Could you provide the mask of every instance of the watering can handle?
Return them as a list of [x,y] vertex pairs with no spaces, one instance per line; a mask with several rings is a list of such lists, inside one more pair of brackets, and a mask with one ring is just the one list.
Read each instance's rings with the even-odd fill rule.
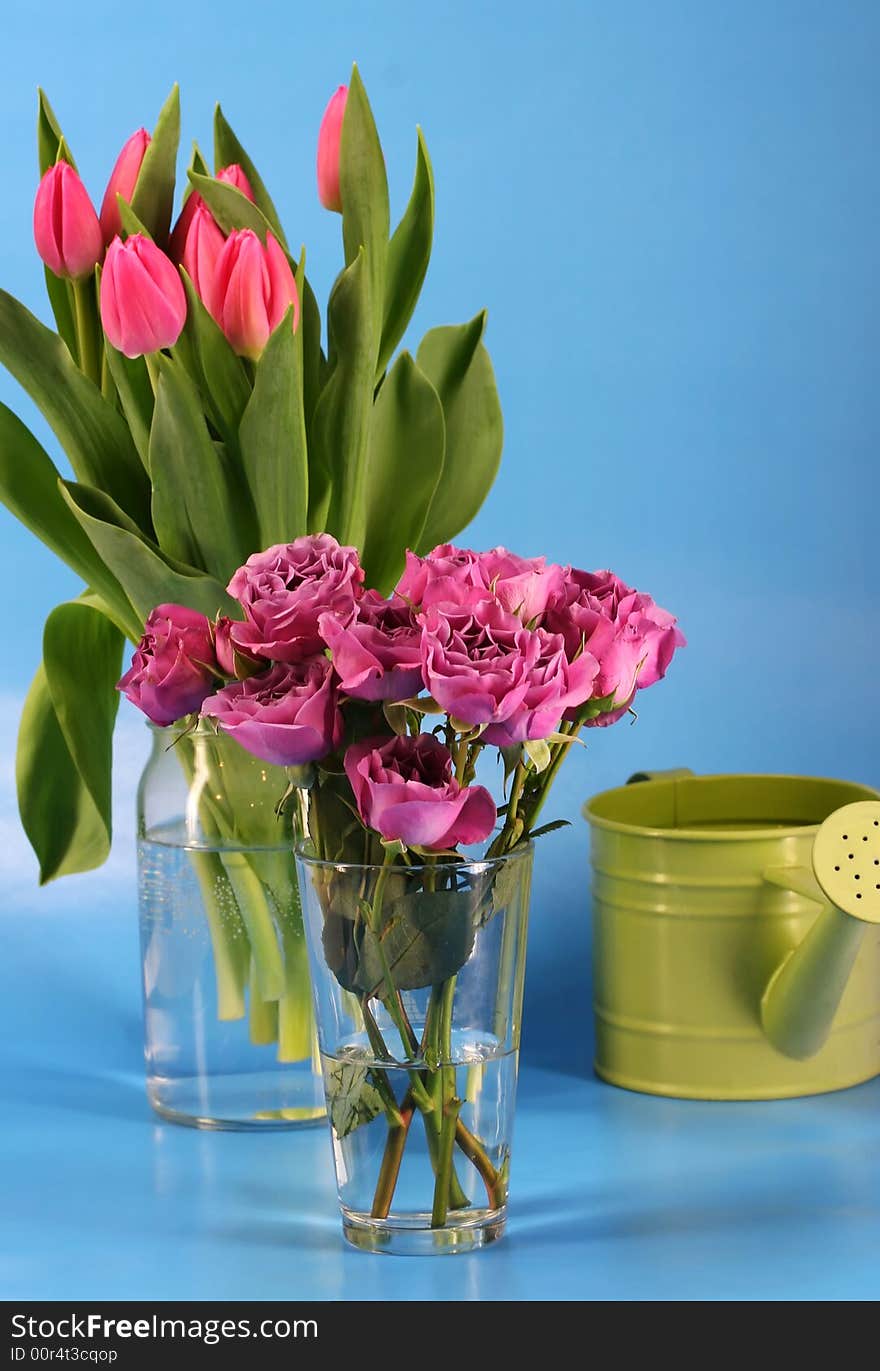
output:
[[691,777],[695,774],[690,768],[673,768],[665,770],[639,771],[629,777],[627,784],[658,780],[673,780]]

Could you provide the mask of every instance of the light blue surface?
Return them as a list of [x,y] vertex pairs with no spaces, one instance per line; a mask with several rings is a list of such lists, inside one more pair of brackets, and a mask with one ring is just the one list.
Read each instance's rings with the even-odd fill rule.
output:
[[[876,1088],[813,1104],[717,1109],[628,1098],[587,1081],[589,984],[585,833],[576,812],[583,797],[645,767],[811,772],[880,783],[880,738],[874,722],[880,647],[876,557],[880,391],[878,96],[880,8],[873,0],[672,0],[413,3],[235,4],[228,0],[75,6],[45,1],[5,10],[0,58],[0,282],[46,317],[40,267],[31,244],[36,84],[46,86],[96,199],[123,138],[152,121],[173,79],[182,82],[186,134],[209,146],[211,104],[218,97],[262,169],[294,240],[306,240],[311,271],[322,296],[339,265],[339,221],[316,204],[313,143],[326,98],[358,57],[384,138],[395,212],[410,189],[417,121],[425,128],[439,185],[436,251],[412,335],[487,307],[507,435],[501,478],[468,537],[591,567],[609,564],[679,614],[690,641],[665,683],[642,698],[638,726],[597,731],[568,766],[551,809],[576,821],[539,852],[527,1003],[527,1053],[533,1065],[577,1074],[526,1077],[515,1184],[521,1202],[509,1245],[451,1269],[378,1266],[337,1250],[322,1139],[198,1138],[152,1127],[140,1099],[131,839],[132,791],[144,745],[131,711],[118,731],[117,848],[106,870],[41,891],[14,813],[12,762],[16,721],[50,607],[77,590],[74,580],[0,508],[0,583],[5,587],[0,683],[0,855],[3,1053],[16,1053],[16,1101],[0,1133],[19,1161],[1,1174],[11,1190],[16,1281],[33,1293],[153,1293],[160,1277],[182,1294],[217,1292],[233,1279],[296,1295],[320,1276],[327,1288],[466,1291],[619,1293],[866,1292],[876,1171]],[[578,1157],[570,1199],[559,1160],[542,1161],[539,1141]],[[0,373],[0,397],[46,433],[12,381]]]
[[647,1098],[558,1072],[525,1069],[515,1132],[510,1232],[498,1246],[475,1255],[435,1259],[374,1257],[345,1248],[338,1223],[329,1143],[324,1126],[295,1135],[204,1134],[160,1123],[149,1113],[142,1087],[133,923],[128,910],[13,925],[5,930],[0,988],[10,1027],[0,1044],[4,1113],[0,1137],[3,1249],[0,1265],[0,1298],[386,1299],[787,1298],[876,1298],[880,1228],[877,1159],[880,1154],[880,1082],[818,1099],[771,1104],[714,1105]]

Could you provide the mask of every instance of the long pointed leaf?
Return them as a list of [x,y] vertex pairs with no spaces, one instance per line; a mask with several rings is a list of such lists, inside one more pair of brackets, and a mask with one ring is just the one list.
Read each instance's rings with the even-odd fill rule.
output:
[[255,198],[256,203],[270,225],[275,236],[286,250],[287,244],[279,216],[265,185],[253,162],[227,121],[219,103],[215,106],[214,125],[214,141],[215,173],[232,164],[238,164],[246,174]]
[[229,470],[212,442],[195,387],[179,363],[166,359],[162,361],[150,442],[150,468],[153,491],[153,519],[160,547],[176,559],[199,568],[225,582],[254,547],[248,512]]
[[437,392],[407,352],[403,352],[385,379],[372,412],[367,490],[367,523],[363,558],[368,584],[387,593],[403,571],[405,549],[419,545],[424,525],[444,465],[445,427],[443,411]]
[[257,514],[260,547],[291,541],[307,531],[308,509],[308,459],[303,407],[301,338],[292,331],[292,310],[288,310],[268,341],[257,366],[253,393],[241,421],[239,439],[243,468]]
[[59,488],[59,473],[47,453],[18,417],[4,405],[0,404],[0,497],[13,514],[102,597],[115,622],[127,633],[136,638],[139,630],[138,619],[120,584],[98,554],[72,513]]
[[59,333],[73,358],[79,361],[79,347],[76,333],[73,294],[72,286],[69,281],[57,277],[45,266],[44,273],[47,293]]
[[198,383],[206,400],[212,421],[228,441],[235,439],[242,416],[250,398],[252,388],[243,364],[231,347],[222,331],[206,309],[187,274],[182,272],[188,299],[188,306],[185,333],[198,364]]
[[119,699],[115,686],[120,674],[123,637],[89,597],[60,605],[50,613],[45,625],[43,641],[43,664],[53,709],[72,761],[106,830],[108,849],[112,832],[111,809],[112,738]]
[[149,439],[154,407],[154,396],[145,360],[142,356],[131,360],[105,340],[105,354],[109,370],[117,391],[132,438],[145,469],[149,470]]
[[16,762],[16,778],[19,809],[23,827],[39,861],[41,885],[62,875],[90,870],[101,865],[108,855],[110,843],[108,829],[96,807],[72,759],[53,707],[44,668],[41,663],[30,688],[20,722]]
[[75,169],[76,165],[67,145],[58,120],[44,91],[38,87],[38,122],[37,133],[39,170],[41,175],[59,159],[59,151],[63,149],[63,158]]
[[418,349],[417,361],[438,392],[443,407],[446,426],[446,446],[444,466],[417,551],[426,551],[455,537],[478,512],[498,472],[503,444],[503,422],[491,360],[481,340],[485,325],[484,313],[465,325],[436,328],[427,334]]
[[328,311],[331,373],[317,403],[313,423],[317,467],[316,486],[322,493],[327,480],[332,490],[327,528],[343,542],[361,546],[365,529],[365,485],[374,370],[372,342],[374,335],[370,296],[370,280],[366,266],[364,251],[339,275],[332,291]]
[[200,611],[213,619],[218,611],[235,617],[240,611],[219,582],[196,571],[189,572],[169,563],[155,546],[148,543],[130,526],[114,520],[121,515],[101,493],[70,483],[61,483],[62,493],[78,522],[103,560],[120,582],[142,623],[156,605],[165,602],[179,603]]
[[177,158],[180,135],[180,107],[179,88],[175,83],[160,113],[149,145],[143,159],[131,201],[131,209],[158,242],[165,243],[168,236],[173,208]]
[[389,243],[385,291],[385,314],[377,370],[378,375],[383,372],[403,336],[415,309],[430,260],[434,222],[434,187],[432,167],[422,132],[418,130],[417,160],[413,188],[407,208]]
[[66,452],[78,480],[105,490],[145,531],[150,529],[149,483],[124,419],[101,395],[100,391],[79,371],[62,340],[5,291],[0,291],[0,359],[38,406]]
[[382,307],[385,297],[385,279],[390,220],[387,179],[383,152],[363,82],[356,65],[353,69],[345,106],[340,145],[340,191],[343,209],[343,237],[346,265],[354,264],[363,248],[370,284],[369,295],[374,312],[373,325],[373,365],[377,364],[382,330]]

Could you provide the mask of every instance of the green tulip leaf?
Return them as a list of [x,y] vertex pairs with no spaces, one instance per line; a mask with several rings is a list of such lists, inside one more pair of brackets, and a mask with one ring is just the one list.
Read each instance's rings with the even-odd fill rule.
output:
[[94,869],[105,861],[110,849],[110,832],[71,756],[53,706],[44,668],[41,663],[27,695],[19,729],[16,763],[16,781],[22,825],[38,859],[41,885],[60,876]]
[[325,379],[326,363],[321,344],[321,315],[314,292],[304,272],[304,254],[295,274],[300,303],[300,331],[302,340],[303,360],[303,394],[305,422],[307,434],[311,435],[314,412]]
[[50,457],[18,417],[4,405],[0,404],[0,498],[13,514],[101,596],[112,618],[123,631],[134,637],[138,637],[139,627],[138,618],[118,581],[99,555],[71,511],[61,492],[59,474]]
[[366,495],[367,510],[363,560],[368,584],[388,593],[403,570],[406,549],[419,545],[425,520],[444,466],[445,428],[443,409],[436,391],[407,351],[402,353],[388,374],[378,394],[372,412]]
[[67,455],[78,481],[104,489],[145,530],[150,530],[149,482],[124,419],[77,367],[63,341],[6,292],[0,290],[0,359],[39,407]]
[[255,531],[244,491],[239,490],[234,473],[218,451],[209,435],[198,392],[180,364],[170,359],[162,359],[150,441],[149,459],[153,493],[152,510],[158,545],[173,558],[205,571],[224,583],[254,548]]
[[227,121],[218,102],[215,108],[214,123],[214,141],[215,173],[230,165],[237,164],[242,168],[254,193],[255,201],[279,242],[287,251],[287,244],[277,211],[262,179],[254,164]]
[[243,469],[256,511],[259,533],[257,546],[262,547],[290,541],[306,532],[308,516],[308,463],[302,389],[302,338],[292,330],[292,306],[270,337],[257,365],[253,393],[240,423],[239,440]]
[[489,492],[499,468],[503,443],[503,420],[491,361],[482,340],[486,318],[483,312],[468,324],[435,328],[426,335],[417,352],[417,363],[438,391],[446,422],[446,445],[444,466],[417,550],[423,552],[454,538],[475,516]]
[[120,675],[123,639],[117,628],[105,617],[92,598],[88,597],[58,606],[47,618],[43,640],[43,666],[54,713],[75,768],[105,828],[108,850],[111,842],[111,800],[112,736],[119,700],[115,685]]
[[180,135],[180,110],[179,87],[175,84],[160,113],[150,142],[145,152],[131,201],[131,209],[159,244],[167,241],[173,208],[176,174],[176,166]]
[[346,266],[354,264],[363,249],[366,259],[366,270],[369,276],[369,296],[374,312],[372,322],[374,371],[378,360],[383,323],[381,305],[385,297],[385,279],[389,232],[389,205],[387,179],[383,152],[363,82],[355,64],[353,69],[346,102],[340,141],[340,191],[343,210],[343,238]]
[[56,116],[44,91],[38,87],[38,123],[37,130],[39,171],[41,176],[59,160],[65,160],[76,169],[76,165],[68,147]]
[[105,339],[105,355],[109,371],[113,381],[134,443],[145,469],[149,470],[149,441],[154,405],[154,396],[145,359],[141,357],[130,359],[116,349]]
[[388,252],[385,292],[385,312],[377,371],[382,374],[401,340],[410,321],[420,294],[430,260],[434,223],[434,187],[432,167],[423,135],[419,129],[414,184],[407,208],[390,241]]
[[329,375],[314,412],[313,433],[316,454],[310,475],[317,489],[311,490],[310,527],[315,528],[315,498],[323,499],[329,485],[329,509],[326,526],[342,542],[362,546],[365,529],[365,490],[369,433],[373,391],[373,320],[370,302],[370,280],[366,265],[364,250],[337,278],[328,305]]
[[219,612],[240,618],[240,609],[225,592],[220,582],[167,558],[156,545],[148,542],[103,492],[70,483],[60,482],[63,497],[97,552],[118,580],[138,615],[141,625],[156,604],[169,602],[183,604],[212,618]]
[[235,442],[239,424],[252,394],[252,387],[242,362],[231,347],[222,331],[207,310],[186,273],[182,273],[188,299],[187,319],[184,336],[191,342],[191,351],[198,364],[198,374],[195,378],[204,395],[212,422],[228,441]]
[[75,323],[73,288],[67,280],[56,277],[49,267],[44,267],[46,289],[58,331],[74,360],[79,360],[79,348]]
[[125,236],[140,235],[153,239],[154,235],[144,222],[137,215],[131,205],[122,195],[117,193],[116,199],[119,212],[121,226]]

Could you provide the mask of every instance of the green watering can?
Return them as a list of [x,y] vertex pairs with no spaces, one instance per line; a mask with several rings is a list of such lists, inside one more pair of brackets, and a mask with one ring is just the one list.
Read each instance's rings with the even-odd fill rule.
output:
[[639,1092],[704,1099],[765,1099],[822,1093],[854,1085],[880,1073],[880,794],[868,787],[838,781],[784,776],[699,776],[682,771],[636,775],[628,785],[599,794],[583,808],[591,827],[593,882],[594,992],[597,1073],[607,1081]]

